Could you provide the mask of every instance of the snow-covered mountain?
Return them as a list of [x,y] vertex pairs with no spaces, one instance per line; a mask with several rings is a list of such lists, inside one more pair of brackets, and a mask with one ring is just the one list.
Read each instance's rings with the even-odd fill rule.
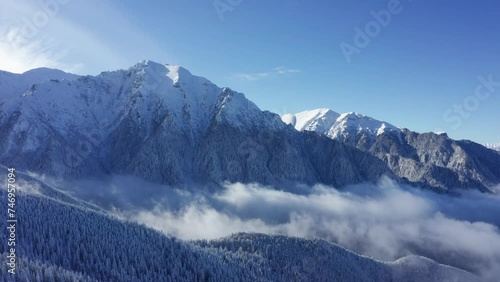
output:
[[[359,255],[334,244],[318,239],[302,239],[283,236],[239,233],[229,237],[210,241],[183,241],[137,224],[119,220],[67,196],[61,196],[58,190],[28,177],[17,190],[16,216],[23,221],[16,238],[19,243],[16,247],[16,281],[333,281],[479,281],[477,276],[457,268],[439,264],[424,257],[408,256],[392,262],[383,262]],[[7,265],[7,244],[0,244],[1,264]],[[12,281],[6,266],[0,269],[0,281]],[[7,189],[2,187],[0,191],[0,197],[7,197]],[[0,232],[0,239],[6,241],[7,232]],[[5,230],[5,220],[0,225]]]
[[305,111],[295,114],[285,114],[280,116],[285,123],[293,125],[298,131],[313,131],[327,136],[333,139],[354,145],[356,145],[358,139],[365,138],[372,141],[378,135],[391,131],[400,133],[400,129],[386,122],[383,122],[361,114],[354,112],[339,114],[329,109],[323,108],[309,111]]
[[22,74],[8,73],[10,72],[0,71],[0,101],[11,98],[22,93],[30,88],[35,84],[50,80],[69,80],[69,81],[77,79],[79,76],[58,70],[46,68],[38,68],[27,71]]
[[[243,95],[228,88],[220,88],[204,78],[193,75],[182,67],[143,61],[128,69],[102,73],[96,76],[72,76],[54,70],[40,69],[18,75],[2,73],[2,77],[17,77],[9,86],[0,87],[4,97],[11,97],[0,103],[0,164],[14,165],[19,169],[71,178],[116,174],[132,174],[154,182],[172,184],[195,182],[220,184],[225,181],[270,184],[279,182],[292,183],[322,183],[339,186],[367,181],[375,182],[384,174],[398,181],[419,184],[441,189],[470,188],[486,190],[488,186],[500,182],[500,155],[492,155],[490,150],[484,151],[482,146],[450,140],[444,135],[419,135],[356,113],[340,114],[324,109],[281,117],[293,126],[284,123],[279,115],[261,110]],[[26,81],[38,81],[28,87]],[[51,76],[59,77],[55,79],[44,79]]]
[[405,129],[400,129],[386,122],[377,120],[361,114],[351,112],[351,113],[340,114],[328,109],[318,109],[294,114],[287,114],[280,116],[284,122],[292,125],[299,131],[312,131],[355,147],[376,156],[387,164],[396,175],[411,182],[442,189],[479,187],[480,190],[484,191],[500,182],[500,154],[493,154],[483,146],[469,141],[458,141],[452,140],[445,134],[426,133],[421,134]]
[[356,149],[318,136],[299,133],[283,123],[278,115],[262,111],[242,94],[227,88],[220,88],[203,78],[195,76],[179,66],[164,65],[144,60],[129,69],[103,73],[97,76],[84,76],[73,81],[65,80],[49,80],[36,84],[19,95],[8,93],[15,97],[0,104],[0,163],[14,165],[18,168],[53,175],[76,178],[80,177],[113,174],[133,174],[155,182],[175,184],[197,181],[205,183],[220,183],[224,181],[271,183],[287,181],[306,183],[325,183],[339,186],[366,181],[376,181],[384,174],[397,178],[379,159]]

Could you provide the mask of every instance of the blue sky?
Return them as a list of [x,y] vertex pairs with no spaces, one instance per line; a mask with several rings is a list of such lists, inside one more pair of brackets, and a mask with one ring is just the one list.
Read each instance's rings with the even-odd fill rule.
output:
[[194,74],[206,77],[220,86],[228,86],[243,93],[263,109],[283,113],[325,107],[341,112],[355,111],[417,131],[445,131],[454,139],[469,139],[479,142],[500,142],[500,1],[493,0],[471,1],[379,0],[375,1],[235,0],[184,1],[179,0],[153,1],[42,0],[32,1],[3,0],[0,4],[0,69],[16,72],[43,66],[57,68],[80,74],[97,74],[101,71],[126,68],[143,59],[184,66]]

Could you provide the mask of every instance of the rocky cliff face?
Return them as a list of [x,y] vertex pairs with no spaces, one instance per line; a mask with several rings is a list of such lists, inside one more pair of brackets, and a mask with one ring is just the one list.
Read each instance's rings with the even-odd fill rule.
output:
[[500,154],[473,142],[451,140],[444,134],[425,133],[421,134],[406,130],[402,130],[401,134],[382,134],[378,136],[370,147],[358,146],[384,161],[399,176],[407,179],[411,182],[419,182],[425,185],[442,189],[463,188],[477,188],[485,192],[489,187],[500,183]]
[[398,176],[409,182],[443,190],[459,188],[476,188],[482,191],[488,191],[488,187],[500,183],[500,154],[471,141],[456,141],[451,139],[445,134],[425,133],[421,134],[405,129],[400,129],[386,122],[380,121],[357,113],[337,114],[327,108],[282,116],[283,121],[294,126],[299,131],[312,131],[357,148],[379,158]]

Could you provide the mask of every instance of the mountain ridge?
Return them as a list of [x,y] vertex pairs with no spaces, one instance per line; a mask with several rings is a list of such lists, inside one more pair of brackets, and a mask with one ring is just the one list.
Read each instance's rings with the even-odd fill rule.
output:
[[[227,88],[218,87],[205,78],[193,75],[182,67],[142,61],[127,69],[101,73],[96,76],[79,76],[74,79],[43,79],[26,90],[18,88],[1,88],[12,97],[0,103],[0,136],[4,142],[0,143],[0,163],[16,165],[21,169],[73,178],[114,174],[132,174],[150,181],[169,184],[180,184],[192,179],[217,184],[225,181],[270,184],[278,182],[321,183],[337,186],[366,182],[376,182],[383,174],[400,182],[426,186],[442,190],[458,188],[473,188],[488,192],[488,186],[500,182],[500,157],[495,155],[491,161],[481,147],[451,141],[444,135],[417,135],[357,113],[338,114],[327,109],[287,117],[306,131],[315,131],[316,135],[301,132],[283,122],[283,117],[260,109],[242,94]],[[430,143],[434,153],[446,148],[437,158],[425,151]],[[301,120],[302,115],[311,119],[305,122]],[[430,160],[439,164],[427,165]]]
[[[148,61],[143,61],[128,69],[102,73],[97,76],[83,76],[74,81],[43,81],[24,93],[0,105],[0,128],[4,142],[0,144],[0,162],[15,165],[21,169],[50,174],[59,174],[65,177],[82,177],[104,175],[112,173],[137,175],[150,181],[177,185],[193,178],[205,182],[221,183],[225,181],[257,182],[267,184],[279,181],[296,181],[304,183],[328,183],[340,186],[365,181],[377,181],[383,174],[396,177],[376,159],[367,154],[316,136],[306,137],[286,126],[276,114],[262,111],[242,94],[227,88],[221,88],[176,66],[163,65]],[[320,151],[312,148],[319,145],[337,156],[334,160],[326,158]]]
[[[424,185],[444,189],[451,187],[465,188],[474,186],[485,192],[491,187],[499,183],[500,179],[500,159],[498,154],[492,153],[481,145],[467,140],[452,140],[444,133],[419,133],[403,128],[398,128],[386,122],[377,120],[367,116],[353,112],[327,118],[323,115],[312,115],[306,113],[327,112],[334,112],[328,109],[319,109],[297,113],[281,115],[282,120],[286,123],[293,125],[297,131],[312,131],[332,139],[337,140],[372,154],[385,162],[395,174],[412,182],[419,182]],[[330,128],[301,127],[300,124],[315,124],[319,122],[331,125]],[[445,178],[454,179],[461,179],[462,181],[449,181]],[[444,179],[440,180],[438,175],[445,175]],[[488,160],[487,154],[493,160]]]

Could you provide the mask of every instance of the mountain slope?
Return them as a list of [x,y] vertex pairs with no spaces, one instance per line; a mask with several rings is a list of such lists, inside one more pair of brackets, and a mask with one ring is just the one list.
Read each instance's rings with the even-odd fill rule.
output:
[[[293,125],[298,131],[313,131],[319,134],[355,147],[376,156],[387,164],[396,175],[410,182],[443,190],[458,188],[477,188],[482,191],[488,191],[488,188],[500,183],[500,155],[490,151],[478,144],[468,141],[457,141],[449,139],[446,134],[425,133],[421,134],[404,129],[400,129],[386,122],[380,121],[357,113],[337,114],[327,109],[322,109],[294,114],[281,115],[282,119],[285,123]],[[317,112],[322,113],[318,115],[312,114]],[[318,124],[327,126],[314,126]]]
[[0,163],[14,165],[19,169],[74,178],[114,174],[133,174],[155,182],[171,184],[185,183],[193,180],[217,184],[226,181],[258,182],[266,184],[289,181],[307,183],[320,183],[343,185],[368,181],[376,181],[384,174],[398,179],[381,161],[369,154],[319,136],[300,133],[285,125],[278,115],[262,111],[242,94],[227,88],[219,88],[206,79],[192,75],[181,67],[158,64],[150,61],[144,61],[128,69],[103,73],[97,76],[85,76],[73,81],[47,81],[37,84],[24,94],[9,100],[0,106]]

